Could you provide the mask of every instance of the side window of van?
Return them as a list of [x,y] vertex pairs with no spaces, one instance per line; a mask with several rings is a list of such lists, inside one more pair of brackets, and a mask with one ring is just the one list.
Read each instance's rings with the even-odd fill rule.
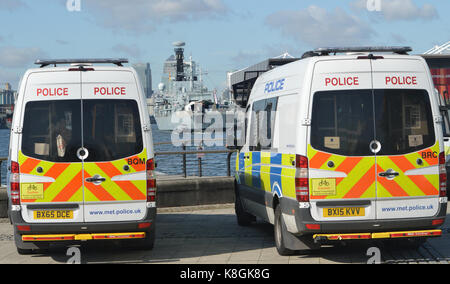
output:
[[[247,138],[247,136],[249,129],[248,131],[249,116],[250,114],[249,113],[250,105],[247,105],[246,109],[245,118],[245,125],[244,136],[246,140]],[[247,140],[245,141],[247,144]]]
[[311,144],[315,149],[334,154],[349,156],[367,156],[372,155],[369,149],[370,142],[374,140],[374,128],[373,107],[372,90],[347,90],[345,91],[326,91],[314,93],[313,102],[311,128]]
[[81,102],[78,100],[61,100],[59,101],[50,101],[28,102],[25,107],[23,127],[22,143],[21,147],[22,153],[30,157],[53,162],[79,162],[76,152],[81,146]]
[[250,131],[250,151],[260,151],[264,149],[272,149],[273,136],[275,123],[275,114],[277,107],[278,98],[270,98],[272,99],[261,100],[254,103],[252,109]]
[[124,158],[138,154],[143,151],[143,142],[139,112],[137,102],[133,100],[83,100],[83,138],[84,146],[88,149],[89,153],[87,161],[109,161]]

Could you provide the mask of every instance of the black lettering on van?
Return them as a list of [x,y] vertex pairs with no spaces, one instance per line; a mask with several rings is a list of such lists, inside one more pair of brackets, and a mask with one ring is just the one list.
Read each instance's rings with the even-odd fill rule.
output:
[[438,152],[434,152],[428,151],[430,152],[422,152],[422,154],[421,154],[423,159],[429,159],[434,158],[434,159],[438,158],[437,153]]
[[131,166],[132,165],[140,165],[144,164],[145,166],[146,162],[146,159],[144,158],[130,158],[128,159],[127,160],[127,164]]

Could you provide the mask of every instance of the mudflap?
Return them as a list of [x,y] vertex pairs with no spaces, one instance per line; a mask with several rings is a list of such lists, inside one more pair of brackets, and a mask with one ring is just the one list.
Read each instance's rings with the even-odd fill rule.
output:
[[284,227],[282,231],[284,244],[287,249],[295,251],[309,251],[316,250],[320,249],[320,244],[314,242],[314,241],[311,235],[306,235],[298,236],[294,235],[286,230]]
[[48,243],[38,242],[26,242],[22,241],[22,235],[19,234],[15,228],[14,230],[14,241],[17,248],[23,250],[44,250],[49,248],[49,244]]

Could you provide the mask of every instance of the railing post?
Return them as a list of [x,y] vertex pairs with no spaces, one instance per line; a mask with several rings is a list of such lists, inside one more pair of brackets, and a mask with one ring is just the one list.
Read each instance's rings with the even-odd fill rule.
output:
[[182,147],[183,151],[183,173],[185,179],[187,177],[187,173],[186,158],[186,145],[183,143]]
[[227,174],[230,178],[231,174],[231,157],[234,152],[229,152],[227,158]]
[[200,157],[198,157],[198,169],[199,177],[202,177],[202,158]]

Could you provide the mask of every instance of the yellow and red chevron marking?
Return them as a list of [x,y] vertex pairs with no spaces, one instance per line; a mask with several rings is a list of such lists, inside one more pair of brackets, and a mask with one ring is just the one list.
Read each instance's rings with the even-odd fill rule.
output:
[[[145,172],[145,167],[146,153],[144,152],[139,155],[113,162],[84,163],[84,172],[85,178],[91,177],[95,175],[99,175],[107,179],[106,181],[99,185],[95,185],[91,183],[85,182],[85,202],[110,201],[141,200],[146,200],[146,181],[144,176],[142,180],[124,181],[111,181],[113,177],[132,173]],[[130,170],[126,172],[123,168],[124,165],[129,165]],[[137,164],[127,163],[131,160],[139,161]]]
[[[99,162],[73,163],[59,163],[44,161],[25,156],[20,151],[19,156],[20,173],[43,177],[54,178],[54,182],[44,182],[44,198],[33,200],[22,200],[23,203],[79,202],[112,201],[135,200],[146,200],[146,182],[144,174],[142,180],[124,181],[111,181],[111,178],[122,175],[145,172],[146,168],[146,148],[140,154],[111,162]],[[83,180],[94,175],[99,175],[107,179],[100,185],[95,185],[84,181],[84,192],[83,189]],[[39,166],[43,169],[42,174],[35,171]],[[129,169],[127,172],[123,167],[129,165]]]
[[[430,175],[404,175],[408,171],[438,165],[439,146],[437,145],[420,152],[397,156],[381,156],[377,157],[377,173],[384,172],[391,169],[400,174],[399,176],[392,180],[380,177],[377,178],[377,195],[379,198],[400,197],[405,197],[434,196],[439,195],[439,176],[436,169],[436,174]],[[417,159],[422,159],[423,163],[421,166],[417,164]],[[430,155],[426,155],[426,153],[436,153],[435,158]]]
[[[432,147],[421,151],[409,154],[396,156],[384,156],[370,157],[347,157],[318,151],[309,146],[308,149],[309,167],[312,169],[318,169],[345,173],[347,178],[336,178],[336,188],[337,194],[334,196],[311,196],[311,199],[329,199],[377,198],[403,197],[434,196],[439,194],[439,177],[437,174],[433,175],[405,175],[406,171],[438,165],[438,159],[437,155],[427,155],[427,153],[439,153],[439,145],[437,144]],[[391,169],[401,174],[393,180],[389,180],[381,177],[376,177],[376,173],[384,172]],[[328,162],[332,160],[336,167],[328,168]],[[418,159],[423,161],[422,165],[417,164]]]
[[[82,163],[57,163],[39,160],[37,159],[28,157],[19,152],[19,157],[20,173],[43,177],[53,178],[55,182],[47,182],[43,183],[44,187],[44,199],[22,200],[23,203],[50,202],[83,202],[82,171]],[[38,173],[36,170],[39,166],[43,169],[43,173]]]
[[[376,194],[375,171],[375,157],[347,157],[318,151],[309,146],[308,147],[308,151],[309,165],[310,169],[318,169],[344,173],[348,176],[345,178],[336,178],[336,196],[315,196],[311,195],[310,198],[314,200],[325,199],[337,199],[368,198],[375,198]],[[329,160],[333,162],[335,166],[332,168],[327,167]]]

